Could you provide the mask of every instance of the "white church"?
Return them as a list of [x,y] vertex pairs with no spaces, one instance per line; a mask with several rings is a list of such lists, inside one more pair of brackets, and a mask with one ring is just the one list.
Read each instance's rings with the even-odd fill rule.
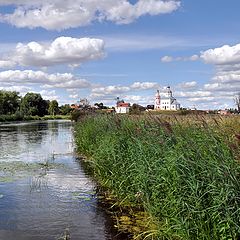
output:
[[160,94],[159,90],[157,90],[157,92],[155,96],[155,99],[154,110],[178,110],[180,109],[180,105],[174,97],[173,98],[172,92],[169,86],[168,86],[166,90],[167,91],[163,93],[161,97]]

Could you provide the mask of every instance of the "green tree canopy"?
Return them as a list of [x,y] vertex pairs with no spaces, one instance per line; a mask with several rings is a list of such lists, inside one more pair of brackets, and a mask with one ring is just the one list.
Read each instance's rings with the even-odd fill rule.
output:
[[65,104],[65,105],[60,106],[59,111],[60,109],[60,114],[65,115],[70,114],[72,111],[72,109],[69,104]]
[[142,111],[145,111],[145,108],[142,106],[134,103],[130,108],[130,114],[141,114]]
[[38,115],[39,116],[44,116],[48,111],[48,101],[44,100],[43,100],[41,95],[36,93],[27,93],[22,99],[20,107],[21,111],[24,115],[29,115],[34,116]]
[[14,91],[8,91],[0,90],[0,114],[13,114],[19,109],[20,103],[20,97],[18,92]]
[[57,100],[52,100],[49,105],[48,111],[50,115],[56,115],[59,111],[58,103]]

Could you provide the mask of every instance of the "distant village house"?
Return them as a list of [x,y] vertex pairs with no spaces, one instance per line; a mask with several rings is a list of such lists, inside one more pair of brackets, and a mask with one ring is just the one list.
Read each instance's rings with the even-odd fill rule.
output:
[[116,99],[118,100],[115,108],[116,113],[125,113],[123,114],[129,113],[130,107],[130,103],[125,103],[122,99],[120,102],[119,98]]

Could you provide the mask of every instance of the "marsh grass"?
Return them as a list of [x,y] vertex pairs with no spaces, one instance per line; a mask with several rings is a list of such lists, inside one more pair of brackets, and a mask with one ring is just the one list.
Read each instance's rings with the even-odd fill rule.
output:
[[200,116],[156,116],[149,116],[103,116],[85,119],[76,126],[76,143],[79,152],[86,155],[91,161],[93,173],[101,185],[110,190],[112,194],[129,206],[141,206],[151,218],[149,229],[139,234],[135,239],[240,239],[240,183],[239,179],[240,173],[239,157],[240,131],[240,117],[228,117],[224,118]]

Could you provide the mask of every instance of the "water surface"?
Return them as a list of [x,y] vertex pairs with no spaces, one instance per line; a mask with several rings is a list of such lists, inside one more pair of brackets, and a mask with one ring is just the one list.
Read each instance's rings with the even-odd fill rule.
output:
[[113,235],[109,232],[108,219],[103,210],[99,208],[95,194],[95,185],[91,180],[84,172],[79,161],[74,153],[73,127],[71,122],[65,121],[47,121],[43,122],[20,123],[14,124],[0,124],[0,239],[9,240],[46,240],[63,239],[65,230],[69,231],[72,240],[89,240],[94,239],[98,240],[113,239]]

